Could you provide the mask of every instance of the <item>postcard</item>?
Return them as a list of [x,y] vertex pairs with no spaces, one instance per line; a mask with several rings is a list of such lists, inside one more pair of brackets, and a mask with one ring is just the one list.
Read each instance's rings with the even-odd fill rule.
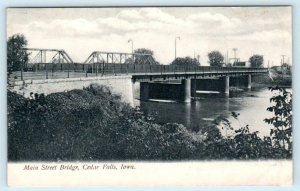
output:
[[7,87],[8,185],[27,187],[127,186],[131,187],[210,186],[291,185],[293,181],[292,80],[293,69],[292,50],[292,6],[267,6],[227,7],[101,7],[45,8],[23,7],[7,8]]

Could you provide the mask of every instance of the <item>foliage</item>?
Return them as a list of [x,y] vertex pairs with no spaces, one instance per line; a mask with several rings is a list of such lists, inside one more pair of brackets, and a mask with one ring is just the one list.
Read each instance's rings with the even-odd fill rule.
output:
[[280,66],[283,67],[287,67],[285,68],[290,69],[291,67],[292,66],[287,63],[284,63]]
[[274,114],[274,116],[273,117],[265,119],[265,122],[273,125],[273,129],[271,129],[270,135],[276,147],[281,148],[284,150],[286,149],[288,153],[288,155],[292,155],[292,94],[284,89],[286,88],[276,87],[272,87],[268,88],[273,92],[274,91],[278,93],[270,99],[270,103],[275,103],[275,105],[269,107],[266,109]]
[[[275,159],[292,157],[285,152],[283,147],[275,147],[270,137],[260,138],[257,132],[250,132],[248,126],[242,127],[234,132],[229,121],[221,117],[215,120],[215,125],[199,128],[193,132],[189,130],[183,125],[174,123],[160,124],[155,123],[155,117],[141,111],[139,107],[133,108],[121,101],[120,96],[112,94],[109,88],[95,84],[81,90],[74,90],[67,92],[56,93],[45,96],[41,94],[32,94],[29,99],[12,92],[8,91],[8,161],[25,161],[40,160],[55,161],[86,160],[92,161],[101,160],[189,160],[195,159],[199,160],[214,159]],[[224,138],[219,129],[220,125],[228,130],[228,134]],[[239,114],[233,112],[232,116],[238,120]]]
[[135,52],[133,53],[138,54],[147,54],[151,55],[151,57],[142,55],[135,55],[134,65],[135,64],[144,64],[142,63],[149,64],[158,64],[160,63],[156,61],[153,57],[154,54],[152,50],[144,48],[140,48],[133,51]]
[[269,69],[269,73],[267,74],[259,75],[255,76],[254,75],[252,79],[253,83],[258,84],[260,84],[264,86],[272,86],[287,87],[291,87],[292,83],[292,75],[286,74],[288,75],[281,74],[275,70],[273,69]]
[[210,66],[218,67],[222,67],[224,63],[224,56],[218,51],[212,51],[208,53],[209,62]]
[[146,115],[138,108],[132,108],[128,105],[121,102],[120,97],[111,93],[108,87],[93,85],[83,90],[73,90],[68,92],[56,93],[45,96],[36,94],[32,95],[32,99],[27,99],[12,92],[8,92],[8,155],[9,159],[14,161],[23,160],[94,160],[149,159],[182,159],[192,155],[193,149],[191,135],[184,126],[175,124],[167,124],[163,125],[155,124],[151,115]]
[[262,55],[258,55],[256,54],[254,55],[249,58],[250,66],[253,67],[257,67],[255,68],[262,67],[263,67],[264,60]]
[[228,63],[224,65],[226,66],[224,67],[233,67],[232,63]]
[[21,49],[24,48],[27,46],[27,41],[24,35],[22,34],[16,34],[8,38],[7,45],[7,70],[8,74],[10,74],[14,71],[20,71],[22,67],[28,60],[28,56],[30,56],[26,53],[27,52]]
[[134,53],[141,54],[148,54],[153,55],[153,51],[149,49],[143,48],[139,48],[135,50],[134,49]]
[[[291,158],[291,155],[288,154],[285,149],[276,147],[272,142],[270,137],[264,137],[262,138],[258,136],[259,132],[258,131],[250,132],[248,125],[244,126],[240,126],[240,129],[234,130],[231,124],[227,119],[220,117],[215,120],[215,121],[221,129],[225,129],[226,134],[225,137],[221,136],[220,133],[214,133],[214,136],[204,141],[207,145],[207,151],[201,151],[205,154],[209,156],[214,156],[211,158],[218,159],[241,159],[245,160],[254,159],[272,159]],[[232,117],[238,120],[239,113],[232,112]],[[231,133],[226,132],[230,131]]]
[[171,64],[171,65],[180,66],[189,67],[200,66],[200,64],[198,60],[194,58],[194,59],[190,57],[181,58],[179,57],[175,59]]

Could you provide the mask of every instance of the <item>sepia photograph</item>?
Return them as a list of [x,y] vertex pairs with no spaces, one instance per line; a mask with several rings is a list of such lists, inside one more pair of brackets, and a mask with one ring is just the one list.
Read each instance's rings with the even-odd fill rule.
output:
[[[131,173],[142,169],[144,165],[169,165],[175,166],[186,165],[189,169],[193,164],[202,165],[218,164],[220,170],[228,169],[227,164],[251,169],[253,167],[280,168],[285,179],[279,185],[292,183],[293,132],[292,128],[292,82],[293,68],[292,45],[292,6],[250,6],[232,7],[225,7],[107,7],[39,8],[19,7],[6,9],[7,77],[7,142],[8,172],[8,182],[12,185],[27,185],[20,179],[18,171],[25,177],[35,172],[70,171],[79,172],[87,170],[124,170]],[[249,181],[249,185],[260,185],[259,181]],[[202,173],[209,171],[210,167],[206,165]],[[196,182],[191,186],[201,184],[201,179]],[[270,181],[270,185],[277,185],[276,181]],[[204,185],[213,185],[208,180]],[[246,184],[233,181],[232,184]],[[268,185],[267,180],[260,184]],[[159,170],[157,178],[162,177]]]

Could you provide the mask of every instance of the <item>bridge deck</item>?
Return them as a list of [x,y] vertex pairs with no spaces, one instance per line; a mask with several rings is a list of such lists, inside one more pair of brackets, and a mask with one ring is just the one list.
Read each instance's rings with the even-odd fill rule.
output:
[[89,64],[91,65],[83,64],[48,64],[44,63],[34,65],[25,69],[26,72],[17,71],[11,74],[9,80],[12,81],[28,80],[49,79],[79,78],[85,77],[108,76],[118,76],[131,75],[136,80],[144,80],[159,78],[166,78],[170,79],[180,77],[191,77],[196,78],[216,76],[231,76],[253,74],[253,75],[258,74],[267,73],[269,69],[263,68],[257,68],[215,67],[204,66],[192,67],[187,67],[167,65],[144,65],[122,64],[111,64],[107,65],[97,64]]

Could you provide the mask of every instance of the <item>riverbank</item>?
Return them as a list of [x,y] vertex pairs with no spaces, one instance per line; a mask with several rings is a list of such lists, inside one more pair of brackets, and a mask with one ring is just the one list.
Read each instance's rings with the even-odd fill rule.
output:
[[258,75],[260,76],[255,76],[253,77],[252,86],[255,87],[270,87],[274,86],[283,87],[292,87],[292,75],[274,75],[271,77],[268,75]]
[[237,132],[231,137],[223,137],[216,126],[221,123],[222,119],[215,121],[216,125],[206,126],[201,126],[191,131],[181,124],[173,123],[158,124],[154,122],[155,116],[145,113],[138,108],[133,108],[121,101],[119,96],[114,94],[105,86],[90,85],[90,87],[80,90],[50,94],[46,96],[37,94],[28,99],[8,91],[8,161],[75,161],[122,160],[193,160],[260,159],[269,159],[290,158],[287,152],[281,149],[277,149],[266,140],[257,136],[257,132],[249,132],[243,126],[241,131]]

